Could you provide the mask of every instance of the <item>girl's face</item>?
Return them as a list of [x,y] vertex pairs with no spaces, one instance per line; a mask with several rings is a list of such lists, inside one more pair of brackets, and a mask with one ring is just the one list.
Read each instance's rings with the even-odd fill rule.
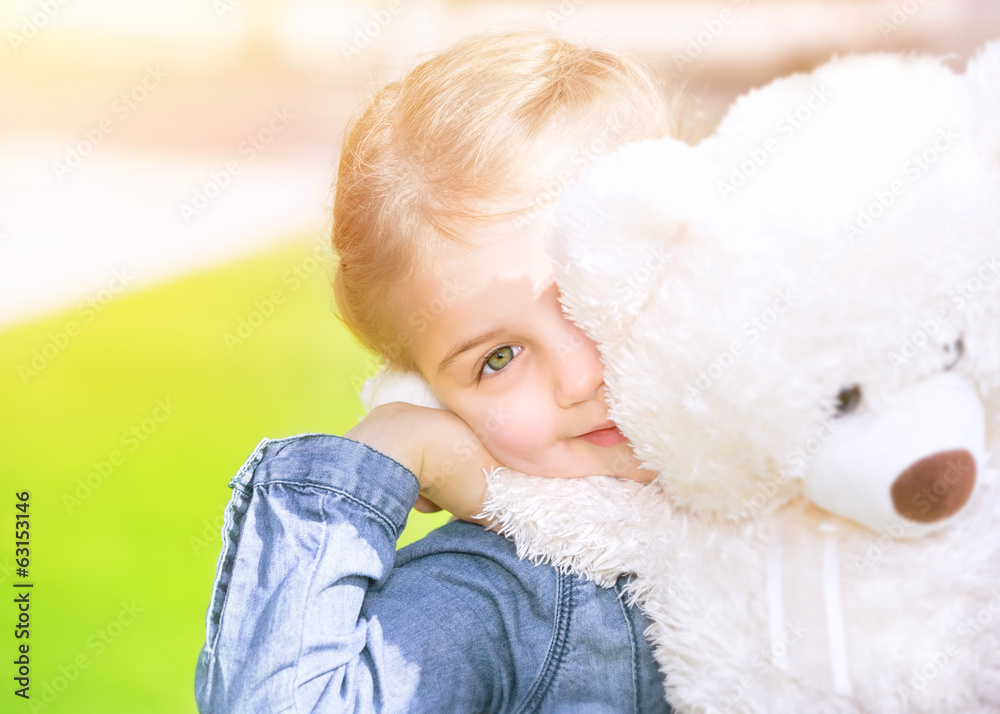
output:
[[629,444],[607,416],[602,362],[596,345],[563,315],[552,269],[542,246],[548,220],[540,217],[526,229],[518,230],[510,222],[476,228],[468,238],[474,250],[449,242],[428,260],[432,274],[417,275],[411,286],[412,313],[402,321],[411,336],[410,350],[421,372],[441,402],[467,422],[493,456],[504,465],[531,475],[566,478],[603,474],[648,482],[655,474],[641,468]]

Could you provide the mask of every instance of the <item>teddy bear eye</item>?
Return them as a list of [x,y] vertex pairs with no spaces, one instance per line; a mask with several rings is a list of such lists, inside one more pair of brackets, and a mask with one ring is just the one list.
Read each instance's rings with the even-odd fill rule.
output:
[[862,397],[861,388],[857,385],[852,385],[841,390],[837,396],[837,416],[849,414],[855,410],[860,402]]
[[944,369],[949,370],[962,358],[964,351],[964,345],[962,339],[958,338],[953,343],[946,345],[944,349],[946,356],[951,357],[950,361]]

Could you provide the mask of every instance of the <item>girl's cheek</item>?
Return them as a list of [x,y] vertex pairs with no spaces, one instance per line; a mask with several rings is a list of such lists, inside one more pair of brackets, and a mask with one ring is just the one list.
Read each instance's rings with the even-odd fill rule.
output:
[[530,430],[520,426],[511,425],[490,435],[492,446],[496,449],[508,454],[518,454],[524,456],[538,448],[538,435]]
[[505,400],[493,405],[486,415],[483,426],[490,450],[501,459],[501,453],[518,455],[523,457],[542,448],[551,440],[546,432],[545,425],[538,420],[540,410],[520,400]]

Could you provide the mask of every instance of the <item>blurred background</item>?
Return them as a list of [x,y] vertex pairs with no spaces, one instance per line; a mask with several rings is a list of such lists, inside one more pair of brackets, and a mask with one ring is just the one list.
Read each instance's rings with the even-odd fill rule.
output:
[[[464,1],[456,0],[5,0],[0,7],[0,471],[2,522],[13,522],[16,492],[30,491],[31,553],[27,576],[17,573],[12,534],[0,547],[0,587],[31,581],[31,701],[11,694],[17,610],[10,602],[1,609],[7,691],[0,693],[0,711],[103,712],[194,712],[193,675],[219,548],[228,480],[260,439],[308,431],[343,433],[361,416],[356,392],[378,365],[356,347],[331,313],[324,254],[333,170],[346,120],[372,88],[395,76],[410,60],[485,29],[529,24],[553,29],[570,39],[636,55],[661,75],[665,87],[682,87],[693,111],[712,125],[735,96],[780,75],[809,69],[837,54],[883,50],[941,53],[956,70],[987,40],[1000,38],[1000,4],[992,0],[631,0]],[[445,518],[413,514],[402,542],[409,542]]]

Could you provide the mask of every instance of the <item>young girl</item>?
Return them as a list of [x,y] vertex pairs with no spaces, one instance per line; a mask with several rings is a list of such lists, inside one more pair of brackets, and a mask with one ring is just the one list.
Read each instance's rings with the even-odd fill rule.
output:
[[603,368],[596,346],[564,317],[543,245],[553,199],[594,154],[639,139],[661,136],[670,130],[662,98],[645,72],[619,56],[573,46],[543,32],[475,36],[436,56],[380,91],[347,131],[337,178],[333,242],[339,258],[334,284],[340,314],[353,333],[392,367],[421,374],[447,411],[394,403],[377,407],[343,437],[313,434],[262,442],[234,478],[218,571],[207,615],[207,638],[196,667],[196,694],[200,711],[430,711],[665,711],[663,683],[642,633],[649,622],[610,589],[517,559],[512,543],[475,523],[454,521],[397,553],[394,546],[411,507],[444,509],[473,522],[485,499],[484,468],[503,465],[528,473],[564,478],[603,474],[648,481],[626,441],[607,416]]

